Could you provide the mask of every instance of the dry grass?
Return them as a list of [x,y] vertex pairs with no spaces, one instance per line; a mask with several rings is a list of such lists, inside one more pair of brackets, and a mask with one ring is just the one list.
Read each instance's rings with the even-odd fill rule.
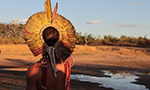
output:
[[[150,67],[150,55],[145,51],[150,50],[149,48],[144,48],[128,47],[110,46],[90,46],[76,45],[75,51],[73,53],[75,60],[75,64],[83,64],[92,65],[90,64],[97,65],[102,65],[113,66],[126,67],[130,68],[149,69]],[[34,57],[32,54],[29,49],[27,45],[19,44],[21,45],[0,45],[1,54],[0,55],[0,65],[29,65],[38,61],[41,57],[42,56]]]

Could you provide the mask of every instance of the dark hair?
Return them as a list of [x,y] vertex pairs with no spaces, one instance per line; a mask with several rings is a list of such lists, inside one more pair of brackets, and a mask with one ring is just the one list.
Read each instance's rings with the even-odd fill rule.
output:
[[57,41],[59,37],[59,33],[56,29],[52,27],[47,27],[49,28],[44,29],[43,34],[44,35],[42,35],[45,42],[48,46],[53,46]]

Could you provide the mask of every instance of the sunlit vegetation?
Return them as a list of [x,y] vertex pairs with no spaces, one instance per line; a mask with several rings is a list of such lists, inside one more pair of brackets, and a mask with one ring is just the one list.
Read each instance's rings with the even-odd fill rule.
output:
[[[120,36],[120,38],[112,36],[113,35],[104,35],[103,37],[99,36],[101,35],[95,36],[91,34],[86,34],[88,33],[82,34],[81,32],[77,32],[76,35],[76,44],[80,45],[84,45],[85,44],[93,46],[104,45],[108,45],[123,46],[127,46],[144,47],[150,47],[150,39],[147,38],[146,35],[143,37],[140,36],[140,37],[127,36],[125,35]],[[24,44],[26,43],[23,38],[23,30],[24,26],[23,24],[19,24],[19,25],[1,23],[0,26],[0,44]]]
[[87,45],[93,45],[91,46],[100,45],[108,45],[123,46],[127,46],[142,47],[150,47],[150,39],[147,38],[146,35],[144,37],[140,37],[142,36],[136,38],[132,36],[133,37],[129,36],[125,36],[125,35],[120,36],[120,38],[115,37],[111,35],[104,35],[103,39],[99,34],[97,37],[90,34],[83,34],[80,32],[79,34],[77,31],[77,40],[76,44],[82,45],[85,44],[85,38],[86,40]]
[[0,44],[24,44],[25,42],[23,38],[23,29],[24,25],[21,24],[17,25],[11,24],[7,24],[3,23],[3,25],[1,22],[0,27]]

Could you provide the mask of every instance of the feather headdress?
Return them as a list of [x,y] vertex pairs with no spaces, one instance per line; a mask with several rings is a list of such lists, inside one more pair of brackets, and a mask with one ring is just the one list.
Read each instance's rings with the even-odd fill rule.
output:
[[59,34],[59,39],[54,46],[56,51],[57,52],[61,55],[63,59],[65,59],[70,56],[70,55],[73,51],[75,47],[76,37],[74,26],[71,23],[71,22],[64,17],[58,14],[57,15],[57,10],[58,4],[57,2],[53,12],[52,11],[51,4],[50,0],[47,0],[45,3],[45,12],[39,12],[31,16],[27,21],[24,27],[24,31],[25,31],[24,35],[24,39],[26,40],[28,45],[30,49],[34,55],[35,56],[37,56],[43,52],[44,48],[48,47],[47,46],[44,41],[42,36],[42,32],[48,27],[53,27],[58,30]]

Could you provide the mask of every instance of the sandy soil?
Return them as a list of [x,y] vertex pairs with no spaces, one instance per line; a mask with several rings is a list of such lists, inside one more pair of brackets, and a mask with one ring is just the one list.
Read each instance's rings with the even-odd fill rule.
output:
[[[125,70],[132,71],[136,70],[141,71],[150,71],[150,49],[148,48],[127,47],[111,46],[81,46],[77,45],[75,50],[73,54],[75,59],[75,64],[73,68],[72,69],[72,73],[77,73],[91,75],[104,77],[103,73],[99,71],[102,70]],[[0,49],[1,53],[0,54],[0,90],[24,90],[25,86],[25,76],[26,72],[18,71],[7,71],[1,70],[2,69],[8,67],[6,68],[13,67],[26,67],[26,68],[31,64],[37,62],[41,57],[42,56],[34,57],[32,54],[27,46],[28,45],[0,45]],[[113,90],[110,88],[98,87],[98,84],[94,83],[75,81],[77,80],[72,80],[70,90]],[[140,84],[145,85],[150,89],[150,76],[141,76],[136,83]]]

